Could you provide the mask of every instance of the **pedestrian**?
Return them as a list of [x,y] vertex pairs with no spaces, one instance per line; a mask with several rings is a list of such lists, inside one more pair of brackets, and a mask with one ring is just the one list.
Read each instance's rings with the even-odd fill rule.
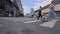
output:
[[11,17],[11,14],[9,12],[9,17]]
[[34,12],[31,12],[31,17],[34,17]]
[[43,18],[42,17],[42,13],[41,15],[42,10],[41,5],[38,11],[37,21],[38,19],[39,21],[39,17]]
[[58,16],[55,12],[54,7],[55,7],[55,3],[56,2],[52,1],[49,7],[50,12],[47,14],[47,19],[53,18],[56,19],[58,18]]

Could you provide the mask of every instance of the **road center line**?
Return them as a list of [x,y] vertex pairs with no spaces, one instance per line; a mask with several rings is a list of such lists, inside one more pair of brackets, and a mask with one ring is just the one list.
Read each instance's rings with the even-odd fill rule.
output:
[[42,21],[40,20],[35,20],[33,21],[27,21],[22,23],[32,23]]

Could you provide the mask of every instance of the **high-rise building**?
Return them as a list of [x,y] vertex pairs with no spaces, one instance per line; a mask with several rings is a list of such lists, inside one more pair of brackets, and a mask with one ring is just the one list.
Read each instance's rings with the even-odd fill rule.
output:
[[32,7],[30,13],[33,18],[34,15],[34,9]]

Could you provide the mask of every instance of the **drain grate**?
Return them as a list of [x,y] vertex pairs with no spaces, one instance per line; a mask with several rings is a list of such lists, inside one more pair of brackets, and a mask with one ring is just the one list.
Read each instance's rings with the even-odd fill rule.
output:
[[29,29],[24,29],[22,32],[25,34],[33,34],[34,31]]

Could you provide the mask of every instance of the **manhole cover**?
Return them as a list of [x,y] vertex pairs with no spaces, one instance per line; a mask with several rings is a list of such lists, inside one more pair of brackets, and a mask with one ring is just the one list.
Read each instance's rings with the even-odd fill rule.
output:
[[25,34],[33,34],[34,31],[29,29],[24,29],[22,32]]

